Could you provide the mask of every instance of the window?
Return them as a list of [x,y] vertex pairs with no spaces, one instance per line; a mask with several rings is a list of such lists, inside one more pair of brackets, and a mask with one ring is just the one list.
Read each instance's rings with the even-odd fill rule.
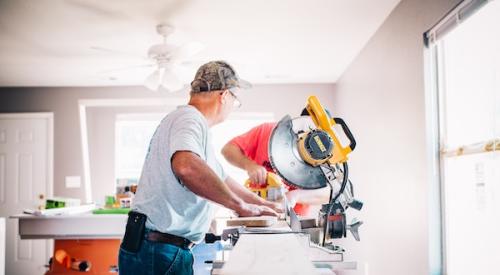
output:
[[[138,182],[151,138],[156,128],[165,114],[119,114],[116,119],[115,157],[116,169],[115,174],[118,185],[127,185]],[[221,149],[231,138],[247,131],[251,128],[261,123],[274,120],[274,115],[270,113],[234,113],[225,122],[215,126],[211,129],[214,148],[218,158],[228,174],[240,182],[246,180],[247,176],[245,172],[227,163],[220,153]]]
[[[435,138],[437,160],[436,164],[440,182],[444,265],[444,274],[491,274],[496,270],[497,250],[500,242],[500,183],[500,36],[496,26],[500,26],[500,1],[494,1],[484,4],[485,1],[463,1],[465,2],[447,17],[448,21],[438,25],[438,29],[432,30],[426,35],[436,38],[429,46],[432,72],[437,72],[429,77],[435,80],[430,85],[435,87],[437,123],[438,132]],[[458,22],[451,29],[449,22],[458,18]],[[477,11],[471,16],[470,7],[475,5]],[[445,33],[439,30],[439,25],[448,27]],[[471,17],[466,20],[462,18],[465,14]]]
[[[140,176],[142,168],[148,148],[150,140],[156,128],[165,114],[119,114],[116,118],[115,129],[116,133],[115,138],[115,175],[117,182],[137,182]],[[122,183],[125,185],[129,183]]]

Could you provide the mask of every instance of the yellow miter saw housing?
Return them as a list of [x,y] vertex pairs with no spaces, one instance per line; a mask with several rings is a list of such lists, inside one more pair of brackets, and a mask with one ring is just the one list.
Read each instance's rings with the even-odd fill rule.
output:
[[[310,116],[292,118],[288,115],[281,119],[273,130],[269,143],[269,153],[271,165],[276,173],[288,183],[302,189],[317,189],[330,186],[330,203],[323,205],[318,219],[319,225],[324,228],[323,245],[325,245],[325,238],[338,238],[345,237],[347,229],[352,232],[356,240],[360,240],[357,228],[363,223],[359,221],[354,221],[348,226],[344,212],[349,207],[359,210],[362,208],[362,202],[354,199],[352,183],[348,180],[348,168],[347,164],[348,156],[356,147],[356,142],[345,122],[340,118],[330,117],[315,96],[310,96],[307,100],[306,109]],[[349,142],[348,146],[343,146],[334,128],[336,125],[340,125]]]

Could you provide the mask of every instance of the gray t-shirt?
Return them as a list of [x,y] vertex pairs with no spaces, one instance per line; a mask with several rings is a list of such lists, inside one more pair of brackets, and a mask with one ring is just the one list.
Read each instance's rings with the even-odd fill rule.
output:
[[205,117],[192,105],[180,106],[174,111],[170,113],[163,119],[152,137],[133,204],[133,209],[148,216],[146,227],[150,229],[183,237],[197,243],[201,241],[208,230],[216,207],[214,203],[207,200],[190,191],[173,173],[170,160],[176,151],[189,151],[195,153],[208,164],[211,168],[224,182],[226,175],[221,165],[216,159],[212,144],[210,131]]

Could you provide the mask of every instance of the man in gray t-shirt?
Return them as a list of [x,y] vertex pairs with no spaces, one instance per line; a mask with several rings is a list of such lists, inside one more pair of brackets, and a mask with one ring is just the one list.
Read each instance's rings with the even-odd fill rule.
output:
[[[192,245],[201,241],[208,229],[213,216],[215,202],[233,210],[241,216],[277,215],[276,210],[280,210],[279,205],[264,200],[246,189],[226,174],[215,156],[209,128],[224,121],[235,106],[239,108],[238,91],[247,84],[239,78],[233,68],[223,61],[213,61],[205,64],[199,68],[191,85],[191,94],[189,104],[179,107],[164,118],[156,130],[151,140],[129,220],[125,237],[119,255],[119,266],[120,274],[192,274],[193,257],[190,249]],[[145,222],[145,230],[139,230],[140,226],[141,216]],[[140,237],[131,237],[132,232],[141,232]],[[139,244],[137,249],[130,249],[134,244]]]

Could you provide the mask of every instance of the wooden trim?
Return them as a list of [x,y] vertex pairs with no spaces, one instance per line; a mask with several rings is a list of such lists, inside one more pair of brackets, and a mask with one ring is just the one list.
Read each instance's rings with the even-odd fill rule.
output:
[[495,152],[500,152],[500,138],[490,140],[462,146],[455,148],[441,151],[441,155],[444,157],[457,157],[465,155],[478,154],[482,153]]
[[86,113],[86,107],[83,105],[79,105],[79,113],[81,137],[82,159],[83,164],[85,195],[85,203],[92,203],[92,194],[90,164],[88,140],[87,120]]

